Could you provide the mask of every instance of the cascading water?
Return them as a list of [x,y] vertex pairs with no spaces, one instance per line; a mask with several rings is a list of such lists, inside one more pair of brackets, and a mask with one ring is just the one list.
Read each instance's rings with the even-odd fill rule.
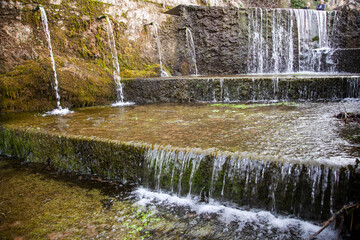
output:
[[[265,9],[255,8],[250,10],[248,19],[249,23],[248,34],[248,73],[280,73],[303,72],[331,72],[335,70],[334,62],[331,58],[333,51],[330,39],[330,31],[327,30],[331,28],[329,19],[337,13],[311,10],[289,9]],[[335,16],[332,26],[336,26],[336,20]]]
[[121,84],[120,70],[120,66],[118,61],[117,52],[114,35],[113,30],[110,19],[106,16],[107,25],[107,29],[108,41],[111,51],[112,61],[114,69],[115,69],[113,73],[114,78],[117,88],[117,96],[118,102],[115,103],[111,105],[114,106],[118,106],[131,105],[135,103],[131,102],[124,102],[123,89],[122,82]]
[[57,103],[57,108],[50,112],[47,112],[46,114],[63,115],[67,114],[73,112],[71,111],[70,111],[66,108],[62,109],[60,102],[60,96],[58,90],[58,85],[57,74],[55,65],[55,61],[53,55],[50,32],[48,27],[48,23],[47,16],[45,10],[41,5],[39,8],[41,13],[41,17],[44,30],[48,44],[48,47],[50,54],[51,59],[52,67],[54,74],[54,87]]
[[194,64],[195,74],[197,77],[198,73],[198,72],[196,60],[196,55],[195,46],[192,34],[190,29],[188,28],[186,28],[186,36],[187,46],[191,56],[192,60]]
[[[334,65],[331,61],[331,56],[334,50],[331,46],[328,29],[330,27],[328,23],[328,18],[334,13],[328,13],[324,11],[318,11],[310,10],[304,11],[297,9],[292,11],[294,11],[296,18],[298,33],[299,62],[299,71],[329,72],[334,70]],[[327,61],[323,62],[323,55],[327,56]],[[332,25],[335,26],[336,22]],[[329,66],[326,65],[330,62]]]
[[159,58],[160,68],[160,76],[163,77],[167,77],[169,76],[165,70],[163,69],[162,62],[161,51],[161,47],[160,40],[158,32],[158,27],[156,23],[152,23],[153,29],[154,29],[155,37],[157,45]]
[[167,147],[154,146],[154,148],[149,150],[146,156],[146,165],[143,185],[161,191],[173,192],[178,196],[185,196],[198,198],[208,202],[213,202],[217,199],[225,200],[250,207],[263,208],[273,211],[286,213],[308,218],[318,219],[328,217],[335,209],[349,201],[347,192],[351,187],[350,176],[355,177],[354,168],[317,165],[306,165],[289,162],[270,162],[262,160],[256,160],[242,157],[236,154],[228,155],[220,153],[204,152],[198,149],[175,150]]

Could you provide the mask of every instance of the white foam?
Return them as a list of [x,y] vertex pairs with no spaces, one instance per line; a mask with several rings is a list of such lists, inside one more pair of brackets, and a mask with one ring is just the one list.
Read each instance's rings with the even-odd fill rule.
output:
[[121,101],[114,103],[111,105],[112,107],[125,106],[135,105],[135,102],[124,102]]
[[73,111],[72,111],[67,108],[59,108],[55,109],[51,111],[47,112],[44,114],[43,115],[43,116],[52,115],[65,115],[70,114],[75,112]]
[[[282,234],[285,236],[291,234],[289,229],[295,229],[301,237],[309,237],[320,229],[320,227],[308,222],[298,219],[285,216],[276,216],[267,211],[259,210],[252,210],[248,211],[226,206],[220,203],[216,202],[209,204],[201,203],[195,199],[185,198],[174,196],[164,193],[153,192],[144,188],[139,188],[133,192],[139,199],[135,204],[139,206],[147,206],[151,204],[174,207],[187,207],[199,215],[204,214],[216,214],[219,220],[227,225],[233,222],[238,223],[238,231],[240,231],[246,226],[250,225],[254,229],[262,229],[265,231],[272,231],[269,229],[276,229],[276,234]],[[336,239],[336,231],[328,228],[319,234],[317,239]]]

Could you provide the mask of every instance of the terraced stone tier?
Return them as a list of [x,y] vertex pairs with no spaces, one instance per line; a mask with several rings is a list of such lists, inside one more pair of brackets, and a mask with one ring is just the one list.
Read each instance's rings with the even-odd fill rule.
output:
[[129,106],[120,108],[100,107],[76,109],[74,114],[63,116],[44,116],[35,113],[8,114],[2,116],[0,132],[0,154],[16,155],[31,161],[48,163],[62,169],[94,174],[109,178],[116,178],[135,182],[158,191],[164,191],[183,196],[199,197],[204,201],[221,200],[239,205],[266,209],[281,213],[293,214],[310,219],[326,219],[333,212],[344,204],[359,198],[360,169],[355,159],[360,158],[359,143],[359,127],[355,124],[346,124],[332,117],[340,111],[359,111],[359,101],[354,98],[340,102],[304,103],[231,104],[161,104]]

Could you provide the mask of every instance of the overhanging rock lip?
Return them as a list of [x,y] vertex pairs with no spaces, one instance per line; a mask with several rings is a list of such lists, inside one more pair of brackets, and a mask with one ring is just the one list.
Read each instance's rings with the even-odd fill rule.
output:
[[175,15],[176,16],[180,16],[180,14],[181,8],[185,5],[179,5],[165,12],[165,14]]

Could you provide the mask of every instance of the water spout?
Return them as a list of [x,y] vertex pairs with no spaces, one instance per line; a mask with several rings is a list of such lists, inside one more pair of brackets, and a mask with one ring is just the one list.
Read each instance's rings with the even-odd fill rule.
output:
[[61,106],[60,101],[60,95],[58,89],[58,85],[57,74],[55,65],[55,61],[53,55],[50,32],[48,26],[48,22],[46,13],[43,7],[39,6],[40,11],[41,13],[41,17],[43,25],[44,30],[48,44],[48,47],[52,64],[52,68],[54,73],[54,87],[57,103],[57,108],[50,112],[45,113],[47,114],[56,115],[63,115],[73,112],[66,109],[68,108],[63,109]]
[[192,58],[193,63],[194,63],[195,73],[196,77],[198,75],[198,71],[197,67],[196,58],[195,46],[192,34],[190,29],[188,28],[186,28],[186,38],[187,46],[189,50],[190,54]]

